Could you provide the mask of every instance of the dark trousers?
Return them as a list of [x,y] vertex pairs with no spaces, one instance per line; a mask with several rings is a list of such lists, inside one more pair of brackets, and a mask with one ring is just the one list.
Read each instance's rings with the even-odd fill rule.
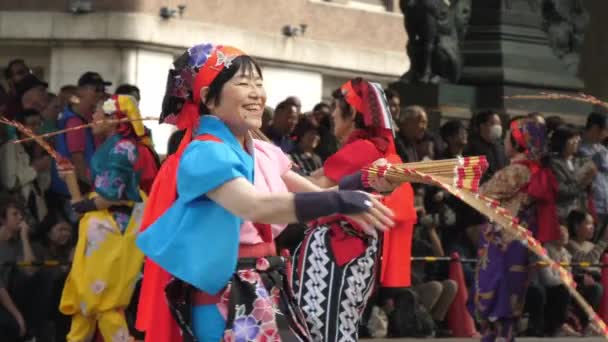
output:
[[555,335],[560,327],[566,322],[567,316],[567,311],[570,301],[570,296],[566,287],[562,285],[547,287],[536,284],[530,284],[526,297],[525,311],[529,313],[528,329],[527,334],[531,336],[551,336]]
[[[603,287],[599,283],[595,283],[592,285],[587,285],[581,284],[578,286],[578,290],[586,301],[590,304],[596,313],[600,305],[603,292]],[[576,304],[575,309],[576,314],[579,319],[582,326],[585,327],[589,322],[588,315]]]
[[59,310],[59,306],[65,282],[68,273],[55,268],[56,269],[49,269],[50,273],[52,286],[52,290],[50,300],[50,306],[49,319],[53,322],[54,326],[55,338],[54,342],[65,342],[70,329],[71,321],[71,317],[63,315]]
[[11,342],[18,341],[19,335],[19,327],[17,322],[12,315],[12,314],[7,311],[4,306],[0,305],[0,336],[2,336],[2,341]]
[[[37,271],[32,275],[25,274],[19,270],[14,271],[11,276],[8,289],[9,294],[24,318],[27,329],[27,336],[36,337],[37,341],[45,342],[50,340],[46,328],[52,301],[52,279],[47,270],[42,269]],[[2,334],[2,341],[11,342],[17,340],[19,329],[18,325],[15,319],[3,306],[0,310],[0,329],[6,330],[6,335]],[[3,336],[7,336],[6,340]]]

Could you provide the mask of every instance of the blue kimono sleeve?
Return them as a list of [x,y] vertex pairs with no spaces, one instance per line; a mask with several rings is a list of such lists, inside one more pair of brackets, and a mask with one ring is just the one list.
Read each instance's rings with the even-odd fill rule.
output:
[[172,206],[151,225],[138,236],[137,245],[147,256],[172,275],[207,293],[215,294],[225,287],[236,268],[239,243],[239,231],[242,220],[205,196],[206,193],[237,177],[243,177],[252,182],[252,162],[248,156],[241,156],[227,144],[205,141],[191,143],[182,156],[177,172],[177,189],[178,197]]
[[177,176],[177,189],[178,197],[187,202],[194,200],[217,188],[227,182],[236,178],[241,177],[247,178],[243,163],[235,152],[225,143],[209,141],[194,141],[187,147],[180,161]]

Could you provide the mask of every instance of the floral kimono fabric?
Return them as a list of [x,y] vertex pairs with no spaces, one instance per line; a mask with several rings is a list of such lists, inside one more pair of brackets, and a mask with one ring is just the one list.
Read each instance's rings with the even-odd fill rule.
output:
[[[270,256],[258,258],[239,258],[237,269],[228,285],[220,294],[220,301],[217,305],[219,312],[226,317],[223,340],[226,342],[237,341],[281,341],[285,342],[298,341],[310,341],[304,318],[296,303],[286,275],[286,264],[283,257]],[[171,311],[184,333],[184,341],[199,341],[194,332],[205,327],[198,326],[193,317],[192,310],[197,310],[191,299],[195,289],[191,286],[174,278],[165,289]]]
[[82,217],[79,224],[79,237],[74,256],[72,267],[65,284],[60,304],[60,310],[63,314],[72,316],[72,325],[67,340],[76,342],[85,341],[92,337],[98,327],[105,341],[127,341],[129,334],[123,311],[128,306],[143,263],[143,253],[134,245],[144,207],[143,202],[132,206],[126,228],[123,233],[111,210],[100,210],[89,212]]
[[[481,325],[482,341],[487,342],[500,341],[511,341],[515,339],[517,323],[522,314],[529,278],[529,253],[526,246],[495,224],[487,223],[482,229],[478,250],[479,260],[474,291],[474,306],[476,315]],[[537,204],[525,191],[532,177],[532,169],[526,163],[517,161],[497,172],[487,183],[482,186],[482,193],[500,201],[502,206],[508,209],[519,219],[520,223],[533,232],[538,232]]]

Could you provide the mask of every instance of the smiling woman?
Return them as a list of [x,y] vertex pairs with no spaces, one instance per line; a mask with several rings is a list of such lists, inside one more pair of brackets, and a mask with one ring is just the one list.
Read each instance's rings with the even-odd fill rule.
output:
[[[202,113],[212,113],[226,123],[234,134],[239,137],[242,143],[249,130],[261,127],[262,121],[262,114],[266,100],[266,95],[263,84],[261,69],[250,56],[239,56],[230,61],[229,72],[219,74],[216,82],[212,83],[210,87],[201,88],[200,97],[206,101],[201,102],[200,109]],[[223,95],[220,100],[220,91]]]
[[[164,108],[165,114],[174,113],[181,108],[176,120],[180,128],[189,128],[177,152],[165,164],[153,186],[149,205],[144,215],[143,230],[138,239],[138,245],[150,259],[146,266],[138,315],[138,326],[146,330],[146,341],[200,341],[237,340],[260,341],[264,340],[305,341],[311,340],[302,314],[295,303],[285,272],[285,261],[276,255],[274,239],[288,223],[302,222],[337,213],[346,214],[367,229],[384,229],[392,224],[391,212],[374,197],[358,191],[324,191],[291,171],[289,161],[276,146],[252,138],[248,131],[260,129],[266,97],[259,66],[252,58],[233,47],[202,44],[190,49],[174,63],[176,69],[171,71]],[[167,303],[177,322],[167,322]],[[173,333],[177,323],[184,334]],[[170,333],[156,331],[163,324]],[[308,191],[294,194],[286,191]]]

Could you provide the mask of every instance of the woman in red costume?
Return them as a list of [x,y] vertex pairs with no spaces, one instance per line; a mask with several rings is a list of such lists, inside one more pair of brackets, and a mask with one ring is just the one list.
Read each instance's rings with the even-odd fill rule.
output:
[[[377,263],[382,255],[379,284],[389,289],[410,286],[409,268],[412,227],[416,219],[413,203],[413,192],[410,184],[404,184],[382,200],[395,214],[396,225],[381,238],[364,233],[356,223],[340,215],[329,217],[314,223],[295,254],[293,283],[298,302],[306,317],[310,332],[315,341],[353,341],[358,339],[360,318],[377,281]],[[313,182],[324,188],[349,183],[349,179],[358,180],[351,175],[382,157],[392,163],[401,163],[395,152],[390,112],[381,85],[358,78],[350,81],[334,92],[335,106],[332,116],[334,121],[334,133],[343,143],[339,151],[327,159],[322,169],[313,176]]]

